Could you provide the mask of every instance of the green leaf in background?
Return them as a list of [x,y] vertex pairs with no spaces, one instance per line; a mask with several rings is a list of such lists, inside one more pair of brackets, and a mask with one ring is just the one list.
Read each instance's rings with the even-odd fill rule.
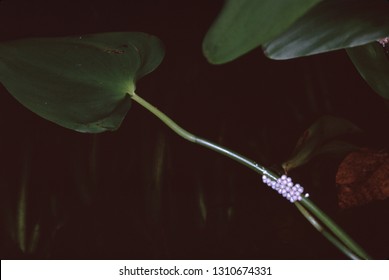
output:
[[222,64],[233,60],[272,39],[286,29],[291,24],[321,0],[226,0],[224,7],[211,27],[208,31],[203,42],[203,52],[208,61],[214,64]]
[[273,59],[287,59],[321,53],[339,49],[363,45],[389,35],[389,2],[382,0],[328,0],[320,3],[299,19],[284,32],[272,41],[264,45],[264,51],[267,56]]
[[308,128],[299,139],[297,143],[294,151],[291,157],[282,164],[284,171],[287,172],[306,163],[315,156],[324,153],[345,152],[355,149],[355,146],[341,141],[337,141],[333,139],[349,134],[361,132],[361,129],[356,126],[356,125],[345,119],[329,116],[323,116]]
[[49,38],[26,39],[0,43],[0,81],[11,94],[22,104],[40,116],[64,127],[82,132],[97,133],[118,128],[130,107],[130,97],[127,93],[135,92],[135,81],[152,71],[160,64],[164,55],[164,50],[158,38],[144,33],[117,32],[109,33],[94,34],[77,37]]
[[389,99],[389,63],[388,58],[383,47],[379,43],[376,42],[354,48],[350,48],[346,50],[350,58],[359,72],[360,74],[373,89],[384,98]]

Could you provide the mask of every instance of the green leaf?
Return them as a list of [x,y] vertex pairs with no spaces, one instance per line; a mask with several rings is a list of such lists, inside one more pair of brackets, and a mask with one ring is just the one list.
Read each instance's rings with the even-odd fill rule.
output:
[[352,133],[357,133],[362,131],[356,125],[345,119],[329,116],[323,116],[308,128],[299,139],[297,143],[294,151],[291,157],[282,164],[283,169],[287,172],[305,164],[311,159],[319,154],[339,152],[350,151],[356,147],[341,141],[334,141],[335,138]]
[[389,63],[387,55],[384,49],[379,43],[375,42],[366,45],[347,49],[347,52],[350,58],[359,72],[360,74],[373,89],[384,98],[389,99]]
[[284,32],[275,39],[264,46],[264,51],[267,56],[273,59],[287,59],[321,53],[339,49],[363,45],[389,35],[389,2],[382,0],[328,0],[320,3],[299,19]]
[[231,61],[270,40],[283,31],[291,24],[308,10],[322,0],[249,0],[226,0],[224,7],[211,27],[208,31],[203,42],[203,52],[206,58],[213,64],[221,64]]
[[0,43],[0,81],[11,94],[22,104],[40,116],[64,127],[82,132],[97,133],[118,128],[130,107],[131,100],[129,94],[135,91],[135,84],[138,79],[155,69],[160,63],[164,55],[164,50],[158,38],[144,33],[119,32],[95,34],[76,37],[26,39]]

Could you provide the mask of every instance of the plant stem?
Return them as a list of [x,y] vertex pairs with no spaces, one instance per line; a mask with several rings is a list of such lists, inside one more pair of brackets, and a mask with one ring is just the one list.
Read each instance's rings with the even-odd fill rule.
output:
[[265,175],[275,180],[279,177],[277,174],[271,171],[251,160],[231,150],[211,142],[205,139],[198,137],[182,128],[166,115],[154,106],[139,96],[132,92],[130,95],[132,99],[141,105],[152,113],[157,117],[170,128],[180,136],[189,141],[200,145],[208,148],[235,160],[260,174]]
[[295,204],[297,208],[302,214],[313,226],[315,228],[326,238],[336,247],[347,256],[351,259],[357,260],[361,258],[357,257],[351,250],[344,245],[329,232],[323,227],[321,225],[300,203],[301,202],[296,202]]
[[336,235],[338,239],[342,241],[345,245],[353,251],[359,256],[364,259],[372,259],[356,242],[352,240],[350,236],[346,233],[331,219],[312,202],[308,199],[302,199],[301,204],[305,207],[312,213],[325,225],[332,231],[334,235]]
[[[326,215],[311,201],[303,196],[302,201],[294,203],[298,209],[318,231],[322,234],[335,246],[347,256],[353,259],[358,259],[358,256],[365,259],[370,259],[369,255],[354,241],[333,221]],[[196,136],[182,128],[165,114],[142,98],[134,93],[129,93],[132,99],[138,103],[157,117],[177,134],[190,142],[198,144],[207,148],[213,150],[234,160],[262,175],[265,175],[273,180],[277,180],[280,176],[274,172],[239,154],[229,149]],[[320,225],[316,218],[321,221],[327,228],[331,230],[335,237],[328,231]],[[309,211],[317,217],[315,218],[309,213]]]

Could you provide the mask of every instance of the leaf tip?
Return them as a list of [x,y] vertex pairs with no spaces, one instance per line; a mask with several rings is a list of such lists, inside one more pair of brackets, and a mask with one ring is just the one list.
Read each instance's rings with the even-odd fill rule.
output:
[[202,47],[202,51],[204,56],[209,63],[215,65],[225,63],[219,58],[218,57],[218,47],[214,44],[210,43],[205,39]]

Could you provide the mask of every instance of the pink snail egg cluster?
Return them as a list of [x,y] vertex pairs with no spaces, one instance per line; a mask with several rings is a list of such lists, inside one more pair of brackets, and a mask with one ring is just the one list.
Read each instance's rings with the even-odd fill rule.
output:
[[[302,195],[304,191],[304,188],[299,184],[295,184],[293,183],[291,178],[286,176],[287,175],[283,175],[275,181],[263,174],[262,178],[263,182],[273,189],[275,190],[284,197],[291,202],[299,201],[302,199]],[[310,196],[307,194],[305,194],[305,198],[306,197]]]

